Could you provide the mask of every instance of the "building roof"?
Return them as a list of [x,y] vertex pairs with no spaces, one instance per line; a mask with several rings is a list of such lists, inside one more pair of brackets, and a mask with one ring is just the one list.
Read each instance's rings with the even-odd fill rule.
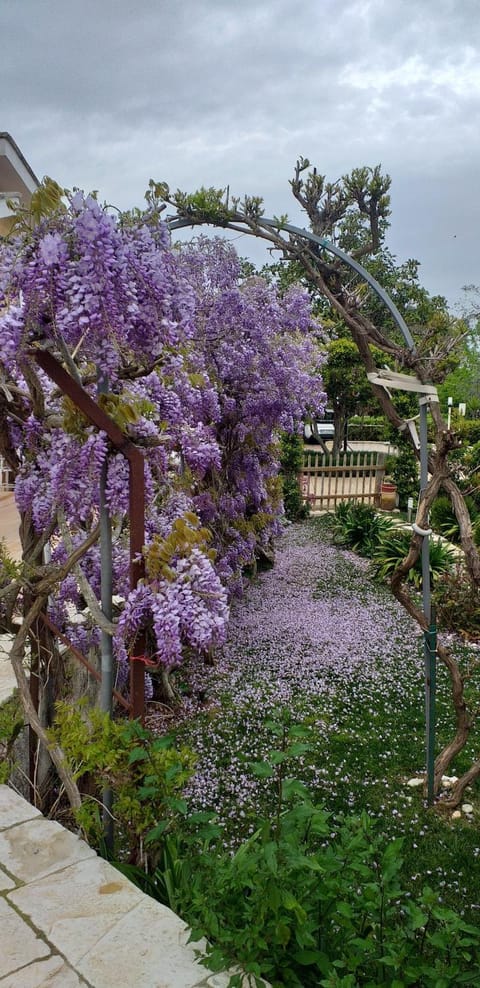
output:
[[37,189],[40,183],[38,179],[10,134],[0,131],[0,195],[10,195],[15,193],[21,196],[22,201],[29,201],[33,192]]

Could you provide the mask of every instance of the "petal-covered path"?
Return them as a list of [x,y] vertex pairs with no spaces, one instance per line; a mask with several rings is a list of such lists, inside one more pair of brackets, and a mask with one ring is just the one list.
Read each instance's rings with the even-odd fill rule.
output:
[[[192,694],[192,713],[196,706],[195,697],[204,698],[203,714],[188,721],[182,733],[198,754],[197,772],[189,793],[197,807],[214,809],[236,829],[253,820],[263,788],[248,768],[250,762],[264,757],[273,743],[264,727],[265,716],[290,711],[294,719],[313,725],[317,754],[312,764],[296,766],[320,797],[342,809],[355,807],[358,790],[369,784],[389,786],[382,772],[402,760],[406,747],[411,772],[422,769],[423,747],[423,673],[422,640],[418,629],[386,590],[371,581],[366,562],[331,545],[314,519],[305,524],[289,526],[277,546],[275,568],[259,575],[232,609],[229,639],[215,668],[197,668],[184,687]],[[399,711],[407,712],[399,731]]]

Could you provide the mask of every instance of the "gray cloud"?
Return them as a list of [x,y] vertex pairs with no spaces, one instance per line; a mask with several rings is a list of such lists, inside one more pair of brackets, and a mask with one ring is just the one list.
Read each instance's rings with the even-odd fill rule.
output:
[[268,212],[287,212],[298,218],[289,199],[288,179],[298,153],[307,154],[332,180],[358,164],[381,162],[393,177],[393,211],[390,243],[402,258],[415,255],[423,263],[422,276],[428,289],[456,298],[463,283],[478,281],[473,243],[478,224],[476,185],[480,140],[478,124],[480,93],[480,23],[477,0],[305,0],[300,6],[286,0],[92,0],[3,0],[0,10],[2,57],[0,64],[1,129],[10,131],[37,173],[50,173],[65,185],[99,189],[101,196],[124,207],[140,203],[150,176],[189,188],[210,184],[264,195]]

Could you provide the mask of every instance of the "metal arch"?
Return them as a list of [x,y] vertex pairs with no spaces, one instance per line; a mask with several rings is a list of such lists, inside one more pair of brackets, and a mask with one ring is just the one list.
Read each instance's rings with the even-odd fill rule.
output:
[[[430,564],[429,533],[422,538],[421,558],[422,562],[423,608],[428,627],[424,634],[425,705],[426,719],[426,758],[427,798],[428,804],[432,805],[434,800],[435,724],[435,684],[436,630],[431,603]],[[287,233],[314,243],[336,256],[359,275],[372,289],[387,308],[394,320],[411,352],[415,353],[415,344],[409,329],[395,304],[388,294],[370,273],[358,262],[325,238],[320,237],[305,229],[275,220],[261,217],[258,222],[258,227],[270,228]],[[420,497],[427,485],[428,477],[427,399],[419,395],[420,415]],[[170,230],[198,225],[187,219],[175,218],[166,222]],[[228,227],[228,223],[222,224],[200,219],[199,224]],[[248,226],[245,232],[255,236],[255,230]],[[237,223],[245,222],[240,215],[235,218]]]
[[[402,334],[407,345],[411,351],[415,351],[415,345],[409,329],[401,314],[392,299],[373,276],[358,262],[326,238],[322,238],[305,229],[294,226],[288,223],[281,223],[273,219],[261,217],[258,224],[259,227],[263,226],[277,230],[281,230],[294,236],[303,238],[320,246],[324,249],[338,257],[344,263],[356,272],[373,290],[381,300],[389,311]],[[177,217],[171,220],[166,219],[166,223],[170,230],[178,229],[190,226],[203,225],[224,226],[207,220],[202,220],[195,223],[186,218],[182,219]],[[255,236],[255,231],[248,228],[246,232]],[[240,216],[236,218],[236,222],[243,222]]]

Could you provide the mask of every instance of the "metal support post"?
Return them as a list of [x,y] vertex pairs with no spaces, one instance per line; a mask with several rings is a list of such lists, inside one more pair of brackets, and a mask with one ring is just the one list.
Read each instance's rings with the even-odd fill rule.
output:
[[[429,806],[433,803],[434,795],[434,751],[435,729],[435,690],[436,686],[435,667],[435,652],[432,658],[432,623],[430,569],[430,534],[428,528],[423,538],[421,559],[422,563],[422,587],[423,609],[428,628],[424,633],[424,664],[425,686],[426,738],[426,755],[427,797]],[[428,483],[428,429],[427,414],[430,397],[420,397],[420,420],[419,424],[420,440],[420,492],[422,497]]]
[[[103,616],[112,623],[112,538],[110,512],[107,505],[105,496],[108,465],[107,457],[101,467],[99,491],[100,521],[101,592],[101,605]],[[113,696],[114,674],[113,649],[112,636],[102,629],[101,634],[101,668],[100,709],[111,717],[113,709]],[[109,855],[113,855],[114,846],[113,805],[113,789],[105,788],[102,793],[104,835],[105,845]],[[98,379],[97,394],[104,394],[108,392],[108,379],[104,376]]]

